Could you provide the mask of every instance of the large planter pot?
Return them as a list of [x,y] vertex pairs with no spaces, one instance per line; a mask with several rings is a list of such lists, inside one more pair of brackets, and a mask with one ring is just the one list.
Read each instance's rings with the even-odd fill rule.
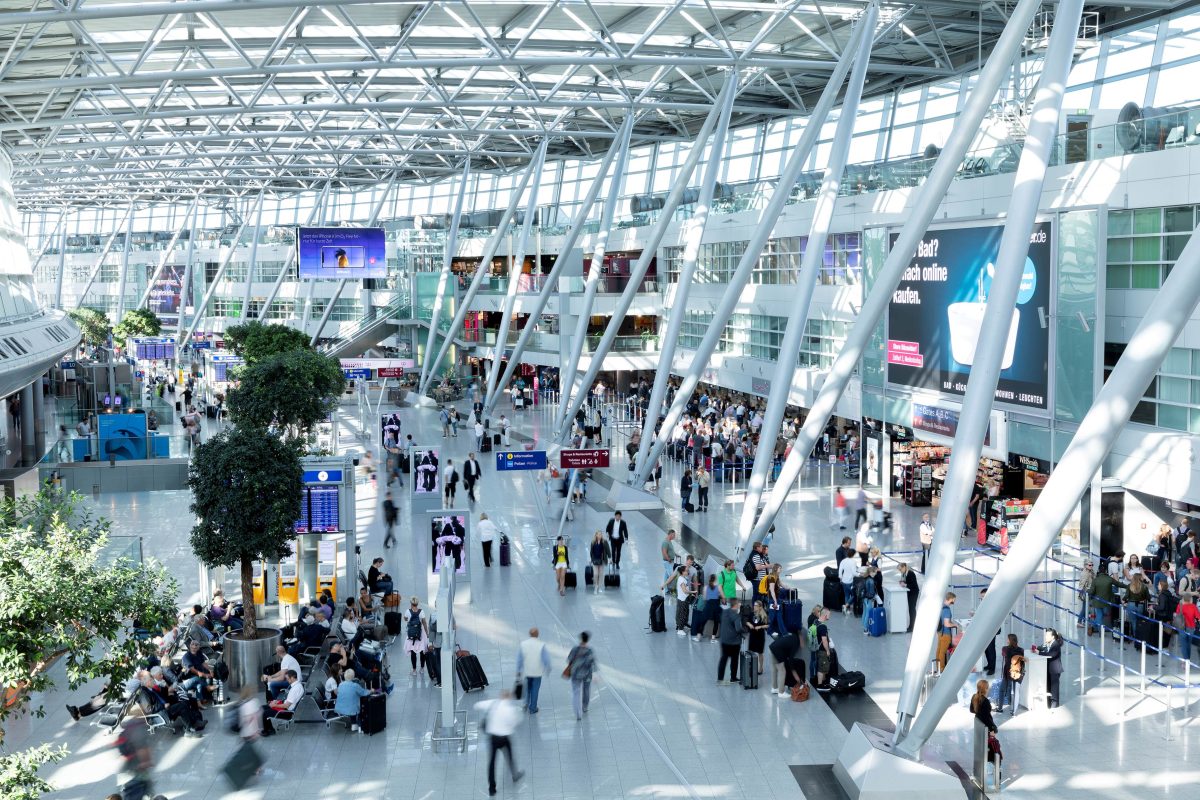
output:
[[240,632],[228,634],[224,640],[223,658],[229,669],[229,677],[226,686],[228,696],[236,696],[246,684],[257,689],[261,686],[262,669],[275,661],[275,649],[281,642],[280,630],[258,627],[258,638],[251,640],[242,639]]

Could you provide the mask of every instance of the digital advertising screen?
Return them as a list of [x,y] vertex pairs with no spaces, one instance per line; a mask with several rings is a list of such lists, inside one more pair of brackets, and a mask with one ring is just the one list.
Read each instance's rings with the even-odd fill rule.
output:
[[422,496],[431,495],[436,498],[440,496],[440,462],[437,448],[425,447],[413,447],[412,454],[413,492],[415,496]]
[[467,516],[458,512],[451,512],[432,515],[430,525],[432,545],[432,570],[435,574],[440,573],[443,560],[448,557],[453,557],[457,566],[454,572],[458,575],[466,574],[467,566]]
[[298,273],[300,278],[331,278],[346,279],[383,278],[387,276],[386,250],[384,230],[380,228],[303,228],[297,228]]
[[98,416],[99,459],[104,461],[139,460],[147,458],[147,423],[145,414],[102,414]]
[[[894,384],[963,396],[983,325],[983,318],[1004,226],[988,226],[930,230],[922,239],[890,301],[887,334],[888,381]],[[1045,409],[1048,403],[1050,286],[1052,267],[1051,223],[1041,221],[1033,230],[1007,337],[995,401],[1032,408]],[[890,236],[893,248],[899,235]]]
[[166,265],[152,286],[148,298],[148,310],[159,316],[177,316],[181,305],[187,305],[187,300],[184,296],[183,280],[186,270],[185,265]]

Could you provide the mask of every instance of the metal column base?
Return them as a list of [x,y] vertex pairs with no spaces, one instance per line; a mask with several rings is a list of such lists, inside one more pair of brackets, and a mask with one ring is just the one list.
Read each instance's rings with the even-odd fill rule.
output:
[[439,404],[435,399],[425,395],[418,395],[414,392],[410,392],[406,399],[416,407],[431,408],[436,408]]
[[965,800],[966,792],[961,781],[945,763],[931,757],[919,762],[903,758],[894,751],[890,733],[856,723],[849,733],[833,769],[838,782],[851,800]]
[[434,726],[431,736],[432,750],[437,753],[440,743],[458,742],[458,752],[465,752],[467,739],[466,728],[467,714],[465,710],[455,712],[452,725],[447,729],[442,726],[442,710],[436,713]]
[[615,511],[642,510],[658,510],[664,507],[663,501],[655,494],[618,482],[615,478],[605,501],[606,505]]

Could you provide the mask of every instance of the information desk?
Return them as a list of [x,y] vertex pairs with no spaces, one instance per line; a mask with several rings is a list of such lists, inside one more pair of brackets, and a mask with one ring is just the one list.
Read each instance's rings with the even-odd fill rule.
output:
[[1026,650],[1025,654],[1026,664],[1025,674],[1020,691],[1020,704],[1030,710],[1042,710],[1048,708],[1048,658]]
[[908,592],[906,587],[894,584],[884,584],[885,601],[885,610],[887,621],[887,633],[906,633],[909,626]]

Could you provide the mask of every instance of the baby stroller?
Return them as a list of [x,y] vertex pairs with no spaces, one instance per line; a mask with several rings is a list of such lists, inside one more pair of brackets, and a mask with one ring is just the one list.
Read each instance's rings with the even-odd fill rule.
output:
[[872,531],[890,531],[892,527],[892,514],[884,510],[882,501],[876,501],[869,504],[868,514],[870,527]]

